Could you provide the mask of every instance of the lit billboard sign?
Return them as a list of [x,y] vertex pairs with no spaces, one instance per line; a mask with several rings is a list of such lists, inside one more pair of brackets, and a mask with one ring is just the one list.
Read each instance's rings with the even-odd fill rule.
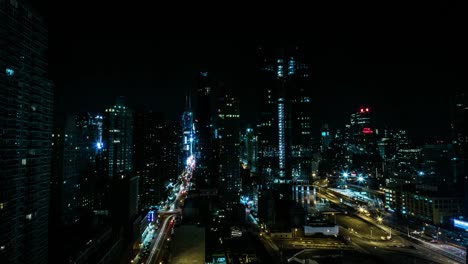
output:
[[146,216],[148,216],[148,220],[149,222],[153,222],[154,220],[154,211],[149,211],[148,215]]
[[468,230],[468,222],[463,221],[455,219],[454,220],[454,226],[460,228],[467,230]]
[[371,128],[365,127],[364,127],[362,131],[362,133],[367,134],[373,134],[374,133],[373,130],[369,129]]
[[224,257],[217,257],[213,256],[213,263],[222,264],[226,264],[226,258]]

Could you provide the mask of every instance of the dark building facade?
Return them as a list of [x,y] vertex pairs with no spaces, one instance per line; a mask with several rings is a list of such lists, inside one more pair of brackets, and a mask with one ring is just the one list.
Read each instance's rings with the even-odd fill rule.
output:
[[422,163],[416,179],[417,186],[421,189],[427,189],[431,191],[437,192],[440,194],[445,193],[446,195],[450,194],[452,195],[461,191],[457,188],[460,184],[461,178],[458,174],[461,170],[457,165],[461,165],[457,161],[453,145],[440,142],[437,144],[427,144],[422,148],[421,155],[421,159]]
[[230,92],[227,89],[219,99],[218,121],[220,154],[219,175],[219,184],[220,196],[226,205],[228,212],[233,211],[235,207],[239,204],[240,199],[239,194],[241,189],[240,168],[240,120],[239,99]]
[[99,114],[93,115],[87,112],[76,114],[75,131],[75,138],[77,142],[76,150],[77,150],[80,163],[78,167],[80,175],[80,206],[83,211],[90,212],[94,210],[102,208],[102,199],[97,186],[102,179],[107,178],[107,167],[103,160],[103,142],[102,138],[103,130],[103,116]]
[[215,92],[216,87],[210,73],[208,72],[199,72],[198,81],[195,100],[194,119],[196,134],[195,150],[197,159],[197,168],[194,180],[197,188],[216,188],[218,185],[217,165],[219,153],[218,130],[216,126],[217,114],[217,105]]
[[69,114],[65,119],[63,123],[54,128],[54,133],[52,134],[53,142],[52,153],[53,159],[52,163],[50,207],[51,211],[51,226],[70,226],[79,221],[80,193],[80,163],[85,162],[80,157],[79,141],[75,124],[75,117]]
[[464,92],[459,92],[451,97],[450,108],[451,120],[450,124],[451,136],[450,140],[454,147],[455,151],[455,156],[453,161],[459,169],[458,174],[460,178],[459,187],[464,194],[464,213],[466,217],[468,214],[468,168],[467,170],[468,162],[468,95]]
[[51,172],[51,157],[53,105],[53,87],[48,78],[46,53],[48,46],[47,30],[43,21],[40,16],[20,1],[2,1],[0,3],[0,154],[1,158],[0,165],[0,259],[6,263],[47,263],[49,199],[49,184]]
[[181,158],[182,140],[182,130],[181,123],[177,121],[171,121],[165,123],[164,128],[162,161],[163,167],[162,179],[161,180],[166,182],[170,179],[177,179],[180,174],[183,167],[183,162]]
[[84,236],[81,227],[91,228],[85,224],[93,217],[95,209],[101,209],[101,205],[95,201],[100,201],[100,193],[97,187],[97,181],[100,176],[104,176],[105,167],[100,165],[100,157],[102,153],[102,143],[100,139],[100,129],[102,122],[102,116],[92,116],[88,113],[81,113],[77,115],[70,115],[62,116],[57,112],[54,124],[54,131],[52,135],[52,171],[50,185],[50,189],[49,250],[49,262],[62,262],[73,253],[72,249],[83,245],[84,242],[67,238]]
[[155,205],[162,199],[164,181],[169,180],[165,178],[165,169],[168,165],[163,162],[164,154],[163,149],[168,142],[166,138],[164,119],[163,113],[148,111],[144,108],[138,108],[135,113],[134,154],[134,167],[135,175],[140,176],[139,199],[140,209],[148,209],[150,206]]

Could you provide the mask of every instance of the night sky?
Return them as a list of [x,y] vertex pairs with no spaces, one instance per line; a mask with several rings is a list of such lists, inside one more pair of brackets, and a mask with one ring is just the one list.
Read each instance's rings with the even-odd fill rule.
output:
[[[116,95],[126,95],[131,103],[142,103],[157,111],[163,111],[169,119],[177,119],[183,110],[185,90],[195,87],[197,72],[204,70],[212,72],[216,79],[241,94],[241,116],[248,122],[253,122],[254,99],[256,62],[256,48],[260,45],[274,45],[278,43],[299,44],[304,50],[306,60],[311,64],[313,79],[311,87],[314,97],[317,129],[322,123],[330,123],[333,128],[341,128],[349,119],[349,115],[361,105],[369,105],[378,114],[380,123],[409,129],[415,135],[444,135],[448,124],[448,96],[452,90],[467,88],[467,46],[462,28],[462,17],[457,6],[443,6],[405,10],[400,14],[381,10],[363,18],[363,13],[348,13],[346,7],[323,20],[313,16],[321,11],[314,10],[307,16],[301,14],[290,20],[289,16],[281,18],[292,23],[273,23],[270,16],[266,19],[254,12],[228,15],[222,12],[172,9],[154,8],[128,3],[124,6],[96,6],[82,2],[56,4],[59,11],[54,11],[47,5],[40,6],[46,11],[49,27],[49,46],[51,75],[57,87],[57,109],[68,112],[85,111],[97,112],[112,104]],[[348,22],[336,22],[336,17]]]

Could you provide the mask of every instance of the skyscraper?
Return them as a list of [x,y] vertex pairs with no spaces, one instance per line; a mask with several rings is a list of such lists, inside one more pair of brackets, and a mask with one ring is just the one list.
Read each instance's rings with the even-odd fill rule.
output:
[[194,151],[195,139],[195,129],[191,104],[191,98],[190,94],[189,94],[186,99],[186,108],[183,114],[182,118],[183,140],[183,155],[182,159],[184,163],[189,157],[193,155]]
[[259,152],[259,172],[265,181],[265,186],[259,199],[259,205],[262,217],[264,222],[275,226],[280,229],[287,229],[290,225],[290,216],[294,214],[291,208],[295,208],[292,199],[292,185],[306,183],[312,179],[312,134],[311,130],[312,118],[312,106],[310,92],[309,66],[303,60],[302,52],[298,46],[282,48],[277,49],[259,48],[261,61],[260,70],[261,81],[260,106],[260,121],[258,126]]
[[350,124],[347,131],[348,149],[354,168],[365,167],[370,168],[372,172],[377,168],[381,168],[380,163],[382,159],[378,150],[377,140],[378,134],[378,129],[375,127],[373,118],[374,112],[370,107],[367,106],[358,108],[358,111],[350,115]]
[[324,124],[322,127],[321,134],[321,145],[320,147],[322,152],[325,152],[328,148],[330,144],[331,140],[330,132],[328,126],[328,124]]
[[118,97],[115,105],[105,110],[104,128],[104,147],[107,151],[108,163],[109,164],[108,168],[109,177],[112,178],[125,171],[132,172],[133,166],[133,120],[132,111],[124,104],[124,98]]
[[[309,74],[309,66],[302,61],[300,47],[288,47],[274,50],[262,48],[258,49],[262,58],[261,67],[261,105],[260,122],[258,126],[259,132],[259,155],[263,173],[272,176],[274,182],[283,183],[302,181],[307,181],[311,176],[311,168],[310,159],[312,155],[311,106]],[[277,161],[272,163],[272,158]]]
[[[80,234],[80,227],[84,225],[97,207],[95,202],[99,196],[99,192],[96,186],[98,173],[103,172],[100,168],[99,157],[102,149],[99,144],[99,124],[102,119],[99,115],[94,117],[87,113],[81,113],[75,116],[70,114],[63,116],[57,112],[54,121],[54,132],[52,136],[52,171],[50,185],[49,254],[49,262],[64,262],[70,253],[70,249],[81,244],[66,238]],[[57,254],[58,250],[63,254]]]
[[95,115],[91,115],[90,113],[85,112],[83,113],[79,113],[76,117],[75,128],[76,151],[78,151],[79,166],[78,167],[80,175],[80,203],[81,207],[89,212],[101,208],[102,204],[98,188],[96,188],[98,181],[101,180],[107,176],[107,168],[103,161],[103,149],[104,145],[102,140],[103,128],[103,116],[99,114]]
[[251,172],[256,172],[257,163],[258,155],[258,136],[257,136],[252,128],[247,128],[244,134],[242,135],[241,140],[240,152],[241,156],[241,160],[244,165],[244,167],[249,168]]
[[44,22],[39,15],[21,2],[15,1],[0,1],[0,151],[0,256],[1,261],[7,263],[47,263],[48,231],[49,199],[49,185],[51,170],[51,158],[53,102],[53,87],[47,76],[47,66],[46,51],[48,47],[47,31]]
[[451,136],[450,140],[454,147],[455,151],[455,156],[453,162],[458,169],[458,175],[460,179],[459,189],[464,193],[465,216],[468,216],[468,179],[467,175],[468,157],[468,97],[465,92],[459,92],[451,97],[451,119],[450,127],[451,131]]
[[179,176],[180,172],[183,167],[183,162],[180,156],[180,151],[182,147],[182,129],[180,121],[173,121],[171,122],[166,122],[164,126],[163,146],[162,155],[162,163],[163,167],[162,180],[166,181],[170,179],[175,179]]
[[85,160],[80,157],[80,142],[75,124],[75,117],[72,115],[67,115],[64,119],[65,123],[57,121],[52,136],[53,140],[53,149],[52,153],[53,159],[52,165],[53,165],[51,177],[51,199],[50,203],[51,213],[51,222],[55,227],[66,226],[70,226],[79,221],[80,193],[80,170]]
[[240,173],[240,122],[239,99],[229,91],[225,91],[219,98],[218,122],[220,145],[220,170],[219,181],[220,197],[225,202],[227,211],[232,211],[239,202],[239,193],[241,188]]
[[196,94],[194,117],[196,133],[196,144],[195,144],[197,159],[197,168],[194,180],[197,188],[206,187],[216,188],[218,178],[216,164],[218,153],[217,145],[218,141],[218,131],[215,125],[216,115],[215,87],[213,81],[209,72],[200,72]]
[[158,203],[162,198],[163,187],[166,175],[164,169],[168,164],[163,162],[164,156],[163,150],[167,142],[165,134],[164,117],[163,113],[149,111],[142,107],[138,107],[135,112],[134,151],[134,169],[135,175],[140,176],[139,200],[140,204],[140,208],[147,208]]

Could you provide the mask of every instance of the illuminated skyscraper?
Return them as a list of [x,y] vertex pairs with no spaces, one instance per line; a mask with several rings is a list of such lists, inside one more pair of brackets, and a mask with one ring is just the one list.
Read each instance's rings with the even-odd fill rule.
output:
[[190,156],[192,156],[194,152],[195,138],[195,127],[193,118],[193,114],[191,104],[191,96],[189,95],[186,99],[186,108],[183,114],[182,118],[183,140],[183,161],[187,160]]
[[311,101],[308,89],[309,81],[309,66],[301,61],[301,53],[298,47],[293,47],[269,53],[262,48],[259,50],[263,59],[261,69],[262,85],[260,122],[258,126],[259,130],[259,162],[264,175],[271,175],[272,181],[282,183],[307,181],[311,176],[311,166],[310,159],[312,154],[311,111]]
[[133,113],[124,103],[124,98],[119,97],[115,105],[105,110],[104,128],[104,147],[107,151],[108,163],[109,164],[108,168],[109,177],[112,178],[125,171],[132,172],[133,166]]
[[350,121],[351,127],[351,131],[352,135],[368,134],[372,134],[374,133],[374,129],[372,123],[372,117],[371,119],[372,112],[370,108],[368,107],[361,107],[358,112],[351,114]]
[[321,151],[323,152],[327,150],[329,145],[330,145],[331,139],[330,132],[328,126],[328,124],[324,124],[322,127],[321,134]]
[[298,47],[289,47],[276,50],[259,48],[261,63],[260,71],[261,80],[260,109],[260,121],[258,125],[259,153],[258,165],[260,174],[266,184],[259,198],[259,205],[262,217],[261,221],[282,229],[290,227],[290,216],[294,214],[291,208],[295,208],[292,198],[292,185],[306,183],[312,179],[312,148],[311,117],[312,105],[310,97],[309,66],[303,62],[301,52]]
[[241,139],[241,160],[244,167],[249,168],[251,172],[256,172],[257,163],[258,157],[258,136],[257,136],[252,128],[247,128]]
[[49,189],[51,170],[52,125],[53,109],[53,87],[47,76],[47,57],[48,39],[44,21],[31,8],[20,1],[2,1],[0,3],[0,142],[0,261],[4,263],[47,263],[49,199]]
[[350,122],[348,138],[349,142],[349,148],[352,154],[357,155],[377,155],[377,147],[376,136],[378,132],[373,123],[373,112],[371,108],[367,107],[360,107],[356,113],[351,114],[350,118]]

